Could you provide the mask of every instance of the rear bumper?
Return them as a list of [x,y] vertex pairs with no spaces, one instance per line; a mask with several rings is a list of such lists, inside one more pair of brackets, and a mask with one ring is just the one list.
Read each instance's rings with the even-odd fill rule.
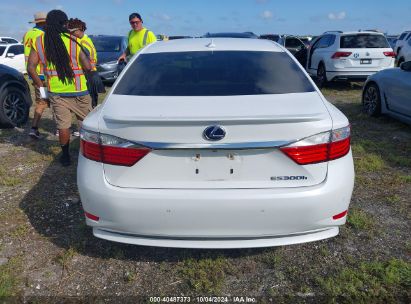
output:
[[329,174],[324,182],[316,186],[295,188],[251,189],[135,189],[114,187],[106,182],[101,164],[86,159],[80,155],[78,169],[78,186],[84,210],[99,217],[99,221],[86,219],[88,225],[93,227],[94,236],[114,241],[142,245],[193,248],[238,248],[276,246],[314,241],[338,235],[338,226],[345,224],[345,217],[334,221],[332,217],[348,209],[353,188],[354,176],[352,156],[351,154],[329,163]]
[[339,227],[333,227],[325,229],[315,230],[293,235],[284,235],[270,236],[255,238],[169,238],[161,237],[157,238],[152,236],[144,236],[129,234],[108,231],[94,227],[93,232],[94,236],[104,239],[117,242],[124,243],[147,246],[184,248],[200,248],[216,249],[239,248],[252,248],[278,246],[296,244],[315,241],[333,237],[339,234]]
[[[346,69],[337,70],[329,71],[326,72],[328,82],[329,81],[339,80],[360,81],[364,81],[366,80],[368,76],[372,75],[382,70],[387,69],[385,68],[380,68],[378,69],[366,71],[350,71]],[[388,67],[386,68],[390,68],[392,67]]]

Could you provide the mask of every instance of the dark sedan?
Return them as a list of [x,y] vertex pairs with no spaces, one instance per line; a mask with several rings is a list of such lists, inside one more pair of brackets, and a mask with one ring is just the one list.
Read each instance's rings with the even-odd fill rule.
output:
[[29,114],[29,110],[32,103],[30,92],[28,84],[23,75],[23,74],[12,68],[0,64],[0,127],[9,127],[20,126],[27,122]]
[[99,74],[103,81],[110,82],[114,82],[117,78],[119,74],[118,59],[124,52],[127,46],[127,38],[123,36],[94,35],[89,36],[94,43],[97,53],[97,70]]

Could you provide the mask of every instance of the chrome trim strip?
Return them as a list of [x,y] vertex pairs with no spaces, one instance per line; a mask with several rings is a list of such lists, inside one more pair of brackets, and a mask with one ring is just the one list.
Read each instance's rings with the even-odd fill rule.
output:
[[249,240],[270,239],[274,239],[286,237],[292,237],[301,236],[319,233],[331,230],[336,227],[335,226],[323,228],[301,232],[286,234],[272,235],[250,236],[243,236],[245,237],[237,236],[225,236],[217,237],[213,236],[207,237],[185,236],[149,235],[143,235],[131,233],[123,232],[119,232],[108,229],[102,228],[95,226],[96,229],[113,235],[117,235],[129,237],[133,237],[149,239],[160,240],[170,240],[193,241],[226,241],[245,240],[243,241]]
[[156,150],[163,150],[198,149],[207,149],[232,150],[255,149],[259,149],[276,148],[288,145],[297,141],[296,139],[292,141],[277,141],[255,142],[233,143],[201,143],[197,144],[181,143],[174,143],[152,142],[133,142],[138,146],[142,146]]
[[211,123],[216,124],[224,125],[236,123],[258,124],[265,123],[286,123],[313,122],[322,120],[326,117],[324,113],[314,113],[316,114],[302,115],[292,115],[284,116],[264,115],[252,117],[245,116],[243,117],[230,117],[226,116],[216,117],[164,117],[166,116],[151,117],[115,116],[108,114],[104,114],[102,118],[108,123],[113,123],[123,125],[131,124],[135,125],[151,123],[160,124],[174,124],[197,123],[203,125],[207,125]]

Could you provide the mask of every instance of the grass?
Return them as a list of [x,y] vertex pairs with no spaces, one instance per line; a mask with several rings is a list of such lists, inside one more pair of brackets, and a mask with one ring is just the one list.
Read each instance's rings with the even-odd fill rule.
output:
[[77,254],[75,249],[73,248],[69,248],[63,252],[57,255],[57,256],[55,259],[55,261],[64,269],[62,270],[67,269],[68,264],[73,258],[76,254]]
[[226,274],[231,271],[232,266],[227,260],[221,257],[218,257],[214,259],[210,258],[196,259],[188,259],[184,261],[182,266],[180,266],[179,273],[191,289],[198,293],[204,293],[212,295],[216,295],[220,293],[226,277]]
[[353,208],[349,211],[348,215],[348,219],[347,219],[349,226],[357,230],[368,230],[372,228],[374,224],[374,220],[372,216],[364,211],[360,209],[357,208]]
[[262,262],[272,269],[274,269],[279,266],[282,260],[282,254],[281,249],[275,249],[266,254],[262,257]]
[[376,262],[363,262],[358,267],[354,268],[345,267],[336,273],[334,276],[326,278],[317,278],[318,282],[321,288],[329,298],[333,299],[333,303],[378,303],[397,302],[399,299],[404,300],[410,295],[407,295],[411,287],[411,264],[400,259],[392,259],[386,262],[374,261]]
[[386,165],[381,155],[371,153],[367,153],[363,150],[361,146],[354,144],[353,146],[353,150],[355,162],[354,161],[355,167],[355,171],[358,173],[363,173],[380,171],[384,169]]
[[127,283],[129,283],[135,281],[137,277],[137,274],[133,271],[125,271],[123,274],[124,281]]
[[26,236],[30,229],[29,225],[26,223],[20,225],[10,233],[10,236],[13,238],[21,239],[22,238],[25,236]]
[[18,257],[14,257],[9,260],[5,265],[0,266],[0,299],[8,297],[16,296],[18,292],[17,287],[19,282],[19,278],[16,275],[21,267],[21,259]]
[[396,204],[400,202],[401,202],[401,197],[395,194],[386,198],[388,203],[392,204]]
[[14,176],[13,177],[11,172],[5,168],[4,167],[0,167],[0,185],[3,186],[11,187],[19,185],[22,181],[20,178]]

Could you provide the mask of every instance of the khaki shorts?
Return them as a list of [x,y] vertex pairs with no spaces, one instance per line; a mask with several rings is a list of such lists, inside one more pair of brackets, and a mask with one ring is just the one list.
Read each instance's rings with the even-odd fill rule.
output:
[[42,108],[50,107],[50,101],[48,99],[44,99],[40,97],[40,91],[38,87],[37,87],[33,84],[35,96],[35,99],[37,107],[44,107]]
[[90,95],[79,96],[75,97],[66,97],[55,95],[51,95],[49,99],[50,99],[51,106],[54,113],[54,118],[58,129],[69,129],[72,123],[72,113],[75,114],[78,121],[83,121],[84,119],[91,110],[91,99]]

